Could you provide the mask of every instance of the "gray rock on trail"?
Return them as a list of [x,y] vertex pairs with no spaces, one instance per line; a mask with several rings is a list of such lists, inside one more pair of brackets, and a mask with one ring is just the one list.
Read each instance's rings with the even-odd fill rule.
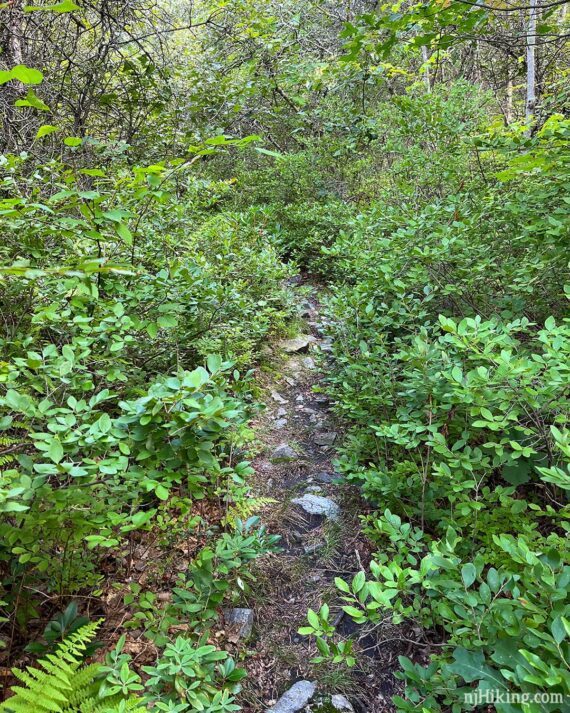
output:
[[277,410],[277,414],[276,414],[278,418],[282,418],[287,416],[287,410],[284,408],[282,407]]
[[309,493],[305,493],[302,497],[294,498],[291,502],[296,505],[300,506],[307,514],[323,516],[332,520],[337,520],[340,516],[340,508],[334,501],[329,498]]
[[278,429],[284,428],[287,424],[287,420],[286,418],[282,418],[277,420],[274,422],[274,427]]
[[298,456],[296,452],[286,443],[282,443],[276,447],[272,454],[270,458],[271,462],[276,464],[280,463],[284,463],[291,462],[297,460]]
[[314,439],[315,444],[322,446],[332,446],[337,438],[337,432],[322,432],[315,434]]
[[301,680],[293,685],[277,702],[277,703],[266,711],[266,713],[296,713],[302,710],[309,702],[314,695],[316,690],[316,683],[305,680]]
[[314,543],[307,545],[306,544],[303,548],[305,556],[306,555],[314,554],[314,553],[318,551],[324,547],[324,543],[322,542],[316,542],[318,543]]
[[313,476],[319,482],[328,484],[333,483],[338,476],[336,474],[324,471],[317,473]]
[[278,345],[282,350],[288,353],[293,353],[306,350],[310,344],[314,343],[317,339],[312,335],[302,334],[293,338],[280,341]]
[[315,360],[311,357],[305,357],[303,360],[303,365],[308,369],[312,370],[316,368]]
[[224,621],[226,626],[230,629],[231,633],[230,640],[235,641],[248,639],[252,631],[254,620],[253,610],[245,608],[228,608],[223,610]]
[[299,308],[301,312],[301,316],[306,316],[311,314],[315,311],[312,305],[308,300],[304,300],[301,304],[300,302]]
[[335,710],[339,711],[343,713],[354,713],[354,709],[350,702],[342,695],[338,694],[332,696],[331,700],[331,704]]
[[272,391],[271,394],[271,398],[275,401],[280,404],[284,404],[288,403],[287,399],[283,398],[277,391]]

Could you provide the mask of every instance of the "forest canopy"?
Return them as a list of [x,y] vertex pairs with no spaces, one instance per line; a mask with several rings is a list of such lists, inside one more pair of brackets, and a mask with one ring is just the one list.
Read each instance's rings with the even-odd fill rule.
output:
[[[317,682],[320,696],[310,711],[458,713],[482,706],[500,713],[562,711],[570,707],[570,566],[568,549],[570,472],[570,256],[570,18],[565,0],[400,0],[70,0],[34,5],[8,0],[0,10],[0,711],[205,711],[266,711],[298,679]],[[330,499],[343,515],[311,523],[321,540],[290,544],[297,496]],[[240,641],[228,625],[228,610],[253,612],[254,637]],[[307,351],[300,366],[315,375],[310,383],[286,371],[283,352]],[[324,402],[335,431],[311,450]],[[262,621],[272,596],[289,614]],[[270,458],[277,428],[291,454]],[[305,414],[294,431],[292,407]],[[323,399],[306,407],[311,389]],[[332,473],[318,480],[325,461]],[[345,695],[350,708],[333,707]]]

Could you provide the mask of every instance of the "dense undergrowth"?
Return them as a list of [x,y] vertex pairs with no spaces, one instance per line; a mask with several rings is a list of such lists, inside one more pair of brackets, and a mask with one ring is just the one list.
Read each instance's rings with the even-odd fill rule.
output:
[[[255,409],[250,368],[262,342],[284,330],[293,308],[284,280],[292,272],[281,261],[252,214],[215,210],[229,184],[197,179],[182,166],[159,165],[131,170],[72,169],[55,161],[31,172],[25,160],[13,157],[4,162],[2,211],[4,224],[2,303],[3,329],[1,375],[2,512],[0,556],[8,653],[15,660],[32,638],[31,651],[47,652],[86,622],[75,606],[58,615],[58,608],[75,596],[88,597],[90,616],[101,614],[96,594],[126,584],[125,604],[134,612],[132,625],[164,652],[146,692],[163,711],[187,689],[186,705],[175,710],[233,710],[231,694],[242,674],[227,657],[205,643],[221,604],[247,588],[247,562],[274,546],[246,505],[251,433],[246,423]],[[125,673],[127,654],[117,652],[108,665],[111,693],[138,690],[138,674]],[[138,558],[148,552],[165,560],[160,571],[141,589],[132,577]],[[188,567],[172,575],[173,556],[182,541]],[[182,623],[194,636],[171,642],[170,632]],[[162,605],[154,592],[170,585],[173,597]],[[36,625],[55,617],[43,634]],[[201,511],[195,506],[204,499],[209,505]]]
[[[394,621],[412,620],[433,631],[434,640],[446,643],[428,667],[401,659],[407,697],[395,700],[399,711],[464,710],[473,706],[465,694],[477,688],[529,694],[523,707],[497,704],[497,710],[560,710],[562,698],[549,704],[533,703],[531,696],[548,690],[564,697],[570,692],[568,658],[570,565],[568,561],[569,405],[570,324],[568,317],[568,169],[567,156],[568,122],[555,117],[531,140],[518,132],[484,131],[470,138],[458,136],[452,151],[457,161],[438,177],[438,190],[421,196],[421,186],[431,182],[427,124],[404,156],[420,157],[418,167],[429,166],[425,176],[410,175],[411,184],[398,187],[400,158],[368,207],[321,203],[309,213],[294,209],[285,240],[288,249],[330,281],[331,295],[326,303],[334,354],[327,388],[348,428],[337,466],[379,511],[364,520],[364,529],[378,549],[368,572],[336,583],[347,613],[359,624],[379,624],[389,611]],[[302,631],[317,634],[324,660],[338,652],[324,611]],[[387,127],[384,146],[403,138],[399,130]],[[340,209],[343,215],[332,231],[328,220]]]
[[[8,697],[2,711],[239,711],[243,675],[219,635],[222,607],[253,593],[250,562],[278,546],[256,516],[257,504],[250,491],[251,455],[258,447],[249,423],[263,402],[254,376],[267,342],[296,328],[298,311],[287,280],[302,269],[323,282],[332,353],[322,364],[328,393],[347,431],[338,453],[337,469],[369,502],[361,524],[376,554],[354,578],[336,579],[337,592],[301,631],[316,635],[320,663],[358,665],[358,649],[335,632],[329,616],[335,605],[372,633],[387,619],[411,623],[438,652],[427,663],[421,646],[399,662],[405,693],[392,704],[401,712],[470,711],[474,692],[513,692],[528,698],[494,705],[502,713],[564,710],[566,702],[531,700],[534,695],[570,696],[570,567],[568,549],[570,323],[568,319],[569,153],[567,30],[566,8],[545,4],[535,36],[524,28],[529,9],[457,2],[400,3],[389,10],[356,2],[198,2],[192,12],[171,2],[77,2],[44,6],[0,4],[0,86],[2,90],[0,155],[0,625],[0,679]],[[528,102],[522,80],[533,51],[539,56],[539,102]]]

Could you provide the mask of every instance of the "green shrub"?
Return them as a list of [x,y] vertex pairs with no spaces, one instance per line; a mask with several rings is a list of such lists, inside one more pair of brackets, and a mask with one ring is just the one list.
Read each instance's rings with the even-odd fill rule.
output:
[[[172,528],[176,512],[190,532],[204,525],[192,512],[196,499],[219,498],[230,506],[247,494],[248,461],[235,457],[250,441],[251,379],[248,370],[258,357],[258,346],[266,339],[283,331],[293,308],[284,281],[293,271],[279,260],[262,219],[247,213],[217,211],[231,184],[193,177],[184,161],[128,168],[119,163],[111,170],[77,168],[55,161],[29,171],[30,157],[4,157],[0,204],[5,238],[1,250],[4,265],[0,278],[0,306],[5,318],[0,336],[4,361],[0,362],[0,589],[6,612],[16,624],[13,631],[24,639],[28,620],[41,614],[36,590],[67,596],[97,587],[102,581],[100,562],[104,557],[126,558],[128,568],[138,535],[155,527],[164,539],[182,537],[182,523]],[[240,538],[235,526],[223,532],[221,523],[208,523],[212,535],[202,556],[226,543],[225,536]],[[265,544],[255,539],[254,556],[265,550]]]
[[[388,610],[396,623],[410,618],[427,628],[445,632],[446,644],[426,668],[401,658],[406,697],[394,699],[399,710],[468,710],[472,706],[464,695],[476,689],[569,695],[570,685],[567,664],[570,653],[570,565],[568,554],[570,468],[569,432],[570,325],[562,280],[567,273],[568,205],[562,198],[567,184],[567,164],[556,163],[555,153],[568,150],[568,122],[555,116],[534,139],[516,127],[509,133],[493,130],[476,140],[486,168],[498,159],[485,155],[491,150],[505,154],[498,179],[484,188],[485,199],[459,193],[423,206],[420,212],[376,205],[322,250],[331,260],[332,294],[327,302],[334,361],[327,388],[349,427],[338,464],[349,480],[361,486],[364,496],[383,511],[367,517],[365,528],[377,549],[368,574],[361,572],[350,582],[336,580],[346,611],[358,624],[379,624]],[[315,620],[311,627],[331,657],[341,644],[325,641],[334,634]],[[532,704],[507,710],[547,710]]]

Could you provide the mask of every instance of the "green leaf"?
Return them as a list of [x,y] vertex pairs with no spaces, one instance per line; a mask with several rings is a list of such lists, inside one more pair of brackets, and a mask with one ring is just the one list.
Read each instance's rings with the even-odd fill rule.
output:
[[103,413],[100,417],[97,422],[98,427],[100,432],[104,434],[108,433],[111,430],[112,424],[110,417],[107,413]]
[[58,127],[51,125],[41,125],[36,135],[36,139],[44,138],[43,137],[60,130]]
[[336,577],[334,581],[335,582],[335,586],[341,591],[345,593],[350,593],[350,588],[348,584],[342,579],[338,577]]
[[365,575],[363,571],[359,571],[354,577],[352,581],[352,591],[356,594],[362,589],[365,583],[366,579]]
[[67,146],[72,147],[76,147],[81,145],[82,141],[83,140],[79,137],[66,137],[64,140],[64,144]]
[[5,403],[12,409],[29,416],[33,416],[35,412],[35,406],[33,400],[27,394],[21,394],[13,389],[9,389],[6,394],[5,399]]
[[36,95],[34,91],[30,88],[27,92],[25,99],[20,99],[15,102],[15,106],[20,107],[30,107],[35,108],[39,110],[46,111],[50,111],[50,107],[46,104]]
[[79,170],[79,173],[82,174],[95,177],[105,177],[105,174],[106,175],[104,171],[100,169],[89,169],[85,168]]
[[133,237],[131,232],[125,223],[120,222],[116,227],[116,231],[119,237],[128,245],[132,245],[133,241]]
[[561,644],[566,637],[567,633],[566,627],[562,617],[558,617],[553,620],[551,627],[551,631],[554,638],[557,644]]
[[483,680],[502,690],[506,687],[504,680],[499,673],[485,663],[485,659],[484,654],[480,651],[471,652],[459,646],[453,653],[455,661],[447,667],[450,671],[459,675],[468,683]]
[[48,456],[54,463],[58,464],[62,460],[64,452],[63,446],[58,438],[54,438],[51,442],[50,446],[47,452]]
[[320,629],[320,622],[319,618],[317,614],[314,610],[310,609],[309,609],[307,613],[307,618],[313,629]]
[[530,462],[522,458],[512,463],[508,463],[503,466],[501,473],[502,477],[509,483],[516,486],[523,484],[529,481],[531,476],[531,467]]
[[30,84],[35,85],[40,84],[43,80],[43,76],[42,72],[36,69],[28,67],[24,65],[18,65],[7,71],[0,71],[0,85],[12,80],[17,80],[24,84]]
[[458,383],[462,383],[463,379],[463,373],[460,367],[454,366],[451,372],[451,375],[454,381]]
[[466,588],[470,587],[476,579],[476,569],[474,563],[467,563],[462,567],[461,572],[462,579]]
[[208,372],[203,367],[199,367],[194,370],[185,374],[183,381],[184,386],[189,386],[194,389],[198,389],[205,384],[210,380],[210,376]]
[[163,501],[167,500],[169,496],[169,492],[167,488],[160,484],[158,484],[155,489],[155,493],[158,498]]
[[279,159],[284,159],[285,157],[283,154],[270,150],[259,147],[255,147],[255,150],[259,153],[273,157]]
[[103,216],[110,220],[118,223],[122,222],[125,217],[129,217],[129,213],[127,211],[119,209],[108,210],[103,212]]
[[46,5],[30,5],[24,6],[23,11],[27,13],[43,11],[48,11],[58,13],[68,13],[80,9],[80,7],[70,0],[61,0],[63,1],[56,4]]
[[29,506],[24,505],[24,504],[9,500],[0,504],[0,512],[22,512],[28,510]]
[[158,317],[157,324],[158,322],[159,327],[167,329],[177,326],[177,321],[175,317],[171,315],[162,315]]
[[207,360],[207,364],[208,370],[212,375],[216,372],[221,368],[222,364],[222,358],[218,355],[208,355]]

